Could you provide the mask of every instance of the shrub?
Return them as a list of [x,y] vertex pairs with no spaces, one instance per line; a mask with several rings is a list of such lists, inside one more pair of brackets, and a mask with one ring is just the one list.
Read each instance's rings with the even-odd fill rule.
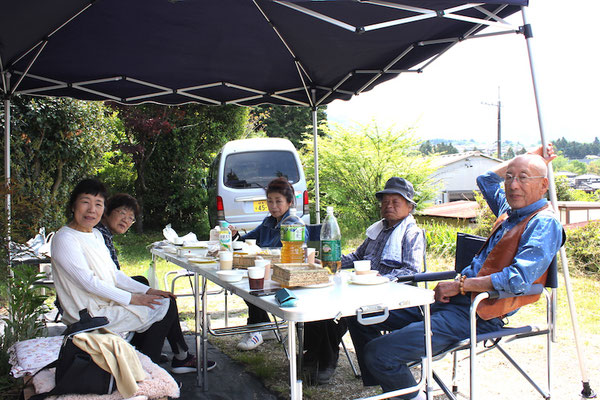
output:
[[596,244],[600,242],[600,222],[595,221],[588,224],[583,227],[571,229],[567,231],[566,251],[569,259],[572,265],[573,270],[586,274],[597,274],[600,270],[600,247]]
[[10,367],[7,354],[8,348],[16,342],[40,336],[44,328],[44,324],[40,318],[45,310],[44,303],[46,296],[39,294],[39,290],[33,287],[33,283],[41,277],[37,267],[32,265],[20,265],[13,268],[14,277],[9,278],[3,285],[0,291],[3,304],[8,304],[9,317],[6,321],[4,334],[0,339],[0,393],[7,393],[18,386],[18,382],[9,376]]
[[462,227],[443,224],[441,223],[431,222],[420,224],[420,227],[425,230],[427,242],[427,254],[432,255],[448,257],[453,257],[456,252],[456,237],[458,232],[473,233],[473,228],[469,227]]

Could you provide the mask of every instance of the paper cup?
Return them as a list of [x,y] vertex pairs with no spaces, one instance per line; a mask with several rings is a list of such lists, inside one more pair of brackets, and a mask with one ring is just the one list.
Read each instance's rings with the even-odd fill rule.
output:
[[264,278],[268,280],[269,279],[271,278],[271,260],[259,258],[257,258],[254,263],[255,267],[261,267],[265,269]]
[[354,268],[357,275],[367,274],[369,270],[370,272],[371,265],[371,261],[369,260],[357,260],[359,261],[354,261]]
[[233,261],[233,253],[231,252],[226,251],[222,251],[220,252],[219,253],[219,259],[220,269],[223,270],[230,270],[232,269]]
[[264,287],[265,269],[264,267],[258,267],[249,267],[248,270],[249,285],[251,290],[261,289]]

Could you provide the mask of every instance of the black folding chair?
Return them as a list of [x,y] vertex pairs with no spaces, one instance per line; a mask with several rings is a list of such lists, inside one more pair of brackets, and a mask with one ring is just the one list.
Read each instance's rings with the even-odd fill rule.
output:
[[[434,360],[438,360],[449,354],[453,355],[452,389],[450,390],[434,370],[433,378],[449,399],[455,400],[458,389],[456,382],[456,373],[458,361],[458,352],[469,349],[470,367],[470,399],[475,400],[476,376],[476,355],[492,350],[497,349],[525,378],[540,394],[544,399],[551,399],[551,343],[556,341],[555,333],[556,309],[557,267],[557,260],[555,256],[549,267],[545,285],[536,284],[531,287],[530,291],[521,295],[543,294],[546,299],[546,321],[544,326],[527,325],[518,327],[506,326],[497,331],[484,334],[476,334],[477,308],[482,300],[488,299],[515,297],[515,295],[505,292],[491,291],[480,293],[471,304],[470,318],[471,334],[469,338],[458,342],[446,349],[442,352],[434,355]],[[546,334],[547,358],[547,385],[545,389],[536,383],[533,379],[508,353],[501,343],[507,343],[517,340]],[[451,279],[463,270],[468,265],[487,239],[482,237],[458,232],[455,262],[455,271],[416,274],[410,279],[414,282],[422,282],[447,279]],[[483,344],[484,348],[478,353],[476,344]],[[403,281],[410,281],[407,277],[403,277]],[[563,233],[563,245],[565,238]]]

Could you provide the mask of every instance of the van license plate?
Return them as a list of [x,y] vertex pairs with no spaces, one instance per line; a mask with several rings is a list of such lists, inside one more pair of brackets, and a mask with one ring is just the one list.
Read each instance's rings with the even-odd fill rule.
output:
[[266,212],[268,211],[267,202],[263,200],[261,201],[254,201],[253,204],[254,212]]

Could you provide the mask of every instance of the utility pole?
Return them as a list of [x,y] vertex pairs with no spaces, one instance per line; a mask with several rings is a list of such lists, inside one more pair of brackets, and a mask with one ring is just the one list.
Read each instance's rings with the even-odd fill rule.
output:
[[501,155],[501,104],[500,91],[500,87],[498,87],[498,98],[497,103],[489,103],[483,102],[480,104],[497,107],[497,150],[498,158],[502,158]]

